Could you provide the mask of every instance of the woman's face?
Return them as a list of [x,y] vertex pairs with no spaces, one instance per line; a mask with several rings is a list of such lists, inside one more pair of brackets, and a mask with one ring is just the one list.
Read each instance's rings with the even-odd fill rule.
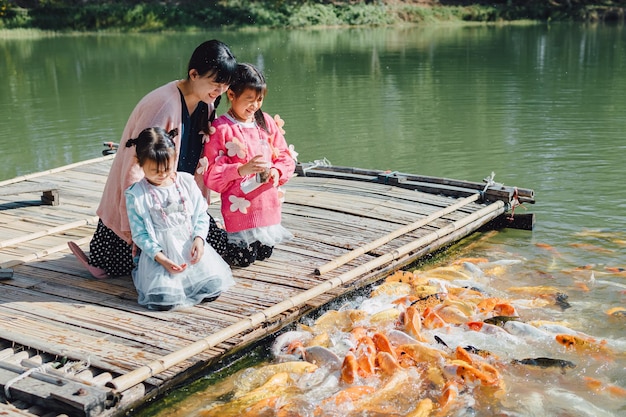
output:
[[190,79],[193,91],[200,100],[208,104],[213,103],[217,97],[221,95],[228,90],[229,84],[215,82],[215,75],[203,76],[199,74],[196,70],[190,70]]

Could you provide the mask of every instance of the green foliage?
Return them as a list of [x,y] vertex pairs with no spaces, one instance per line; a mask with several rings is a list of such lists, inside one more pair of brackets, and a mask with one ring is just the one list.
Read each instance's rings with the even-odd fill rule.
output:
[[463,20],[469,21],[484,22],[496,21],[502,19],[501,14],[497,7],[493,6],[481,7],[475,6],[471,6],[464,9]]
[[365,25],[368,26],[381,26],[396,23],[395,17],[387,9],[384,5],[354,4],[350,4],[342,7],[337,7],[337,18],[345,24],[357,26]]
[[405,23],[419,24],[446,21],[488,21],[529,19],[536,20],[600,20],[609,16],[614,20],[624,20],[625,9],[621,3],[626,3],[622,0],[514,0],[468,1],[466,5],[443,6],[438,2],[428,7],[410,2],[376,0],[367,2],[348,0],[308,1],[286,0],[215,0],[211,1],[181,0],[19,0],[29,4],[32,8],[22,10],[15,5],[17,0],[0,0],[0,28],[34,28],[61,31],[65,30],[88,31],[98,30],[147,31],[209,29],[253,27],[262,28],[328,26],[378,26]]
[[19,8],[14,7],[6,0],[0,0],[0,28],[6,29],[21,28],[30,27],[30,18],[27,10]]
[[300,7],[294,9],[294,13],[288,18],[288,26],[293,27],[320,26],[336,26],[342,23],[335,12],[335,8],[331,5],[313,4],[305,3]]

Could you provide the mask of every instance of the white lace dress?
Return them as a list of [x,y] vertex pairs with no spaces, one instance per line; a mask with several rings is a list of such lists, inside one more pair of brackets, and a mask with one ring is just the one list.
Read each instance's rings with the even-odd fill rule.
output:
[[[138,293],[139,304],[158,310],[181,306],[195,305],[205,299],[215,297],[234,284],[230,267],[209,244],[205,243],[203,257],[195,265],[190,262],[193,238],[200,235],[204,240],[208,233],[209,223],[206,202],[191,175],[179,172],[173,185],[167,186],[153,186],[144,179],[131,186],[126,192],[127,205],[133,240],[141,250],[137,264],[132,274],[133,280]],[[161,251],[170,259],[180,265],[187,264],[186,269],[179,273],[171,274],[153,258]]]

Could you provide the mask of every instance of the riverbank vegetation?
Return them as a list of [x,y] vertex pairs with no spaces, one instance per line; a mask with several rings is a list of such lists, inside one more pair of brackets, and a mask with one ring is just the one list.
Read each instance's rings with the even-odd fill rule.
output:
[[198,30],[254,27],[259,28],[290,28],[341,26],[375,26],[445,22],[488,22],[526,20],[551,21],[618,21],[623,23],[626,6],[626,0],[374,0],[364,1],[346,0],[316,1],[270,0],[245,1],[241,0],[164,0],[0,0],[0,28],[8,29],[25,28],[59,31],[87,31],[110,30],[141,32],[173,30]]

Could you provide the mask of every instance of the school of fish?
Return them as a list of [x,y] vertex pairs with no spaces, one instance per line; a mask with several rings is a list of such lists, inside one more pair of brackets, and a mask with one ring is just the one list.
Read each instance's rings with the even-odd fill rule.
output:
[[[624,363],[626,339],[601,339],[577,330],[571,323],[551,321],[555,311],[563,311],[571,307],[566,293],[554,286],[511,286],[498,291],[490,284],[522,261],[513,259],[492,261],[486,258],[461,258],[449,265],[414,271],[397,271],[373,289],[370,294],[327,311],[315,320],[301,323],[295,328],[277,336],[272,346],[273,363],[240,371],[229,388],[215,401],[205,405],[194,415],[206,417],[254,416],[301,417],[344,416],[561,416],[603,416],[626,415],[626,380],[619,383],[611,379],[611,364]],[[623,326],[626,308],[614,307],[602,313]]]

